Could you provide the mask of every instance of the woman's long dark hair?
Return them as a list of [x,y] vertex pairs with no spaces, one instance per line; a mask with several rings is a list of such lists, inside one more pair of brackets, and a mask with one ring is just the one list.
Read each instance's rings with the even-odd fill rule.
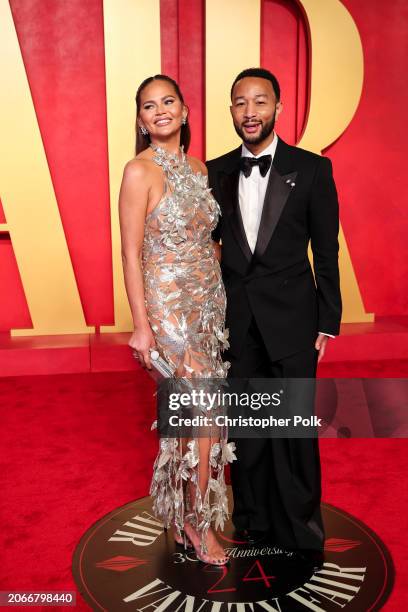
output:
[[[141,94],[145,87],[155,80],[162,80],[172,84],[177,96],[184,105],[184,99],[177,82],[167,75],[158,74],[147,78],[140,84],[136,94],[136,107],[137,117],[139,116],[140,110],[140,102]],[[147,148],[150,143],[150,134],[143,135],[136,124],[136,155]],[[188,117],[186,123],[181,125],[180,144],[184,146],[184,151],[187,153],[190,144],[191,134],[189,123],[188,124]]]

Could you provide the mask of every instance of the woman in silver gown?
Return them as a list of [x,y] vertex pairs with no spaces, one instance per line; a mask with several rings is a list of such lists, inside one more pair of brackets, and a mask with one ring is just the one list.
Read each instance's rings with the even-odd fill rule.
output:
[[[188,111],[177,83],[165,75],[156,75],[145,80],[140,86],[136,95],[137,111],[137,156],[125,165],[119,203],[124,277],[135,328],[129,343],[143,367],[151,368],[149,352],[154,347],[174,369],[176,379],[225,378],[229,364],[222,361],[221,351],[228,347],[227,332],[224,328],[226,301],[216,247],[211,238],[211,232],[217,223],[220,210],[208,187],[206,167],[202,162],[187,155],[190,136],[187,116]],[[209,431],[207,437],[175,438],[162,438],[153,470],[151,490],[154,511],[166,527],[173,525],[175,542],[193,545],[200,560],[216,565],[224,565],[228,560],[211,526],[222,529],[228,513],[224,468],[227,463],[235,459],[233,442],[228,444],[225,431]]]

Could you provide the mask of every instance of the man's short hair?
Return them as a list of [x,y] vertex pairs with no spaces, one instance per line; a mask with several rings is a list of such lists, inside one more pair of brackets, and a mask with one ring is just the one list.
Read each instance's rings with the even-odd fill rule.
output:
[[262,68],[248,68],[239,73],[235,79],[232,85],[231,90],[231,101],[234,87],[237,82],[242,79],[248,77],[252,77],[263,78],[271,82],[277,101],[281,100],[280,99],[280,87],[279,83],[277,79],[271,72],[266,69]]

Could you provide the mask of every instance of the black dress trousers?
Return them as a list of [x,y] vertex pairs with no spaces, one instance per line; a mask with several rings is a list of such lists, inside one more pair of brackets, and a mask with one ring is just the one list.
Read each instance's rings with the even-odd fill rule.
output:
[[[270,532],[273,544],[289,549],[305,549],[323,551],[324,533],[320,508],[321,494],[321,477],[318,438],[279,438],[235,439],[238,460],[231,464],[231,476],[234,500],[232,519],[236,528]],[[242,351],[239,358],[227,353],[226,357],[231,363],[229,378],[269,377],[292,378],[315,378],[318,353],[314,347],[274,362],[270,360],[261,336],[253,318]]]

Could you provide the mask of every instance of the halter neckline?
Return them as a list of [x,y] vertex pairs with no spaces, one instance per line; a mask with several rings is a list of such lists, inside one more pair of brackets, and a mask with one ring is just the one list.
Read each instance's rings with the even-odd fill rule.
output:
[[185,154],[183,145],[180,146],[179,149],[180,154],[175,153],[171,153],[163,147],[150,142],[150,146],[154,152],[156,156],[159,156],[160,158],[172,163],[174,165],[184,164],[186,159],[186,155]]

